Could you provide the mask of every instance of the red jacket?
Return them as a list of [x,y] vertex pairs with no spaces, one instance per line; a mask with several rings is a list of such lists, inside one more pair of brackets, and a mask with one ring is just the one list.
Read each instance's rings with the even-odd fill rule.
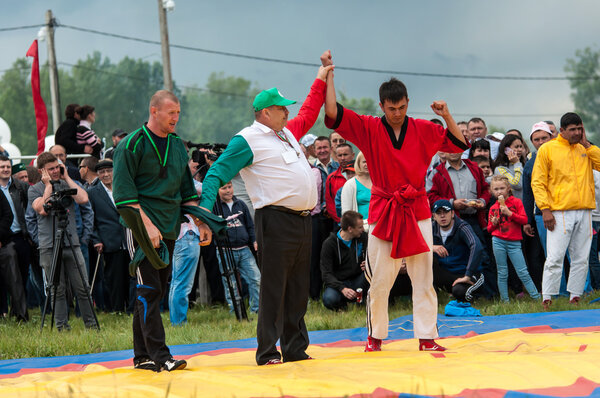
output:
[[[508,217],[500,212],[500,205],[498,201],[490,208],[488,230],[492,235],[505,240],[514,241],[518,241],[523,239],[521,229],[528,221],[523,204],[520,199],[513,196],[511,196],[505,199],[505,204],[513,214],[509,217]],[[496,226],[493,225],[491,221],[492,216],[499,217],[501,222]]]
[[[436,201],[442,199],[457,199],[451,179],[444,162],[439,165],[435,168],[436,173],[432,179],[433,184],[428,193],[428,198],[431,206]],[[486,205],[490,202],[491,196],[489,189],[489,185],[486,181],[482,171],[476,163],[464,158],[463,161],[475,179],[477,186],[477,198],[485,201]],[[478,221],[481,227],[485,229],[487,225],[486,214],[485,208],[477,210]],[[459,211],[455,211],[458,216],[460,216]]]
[[340,217],[337,215],[335,203],[335,197],[339,189],[341,189],[346,182],[346,177],[342,174],[342,170],[341,165],[339,168],[328,176],[326,182],[326,193],[325,191],[326,208],[327,212],[334,221],[338,223],[340,222]]

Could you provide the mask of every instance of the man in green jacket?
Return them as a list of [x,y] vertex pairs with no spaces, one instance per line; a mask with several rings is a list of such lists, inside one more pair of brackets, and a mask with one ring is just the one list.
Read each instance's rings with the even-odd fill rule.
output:
[[[134,213],[139,213],[143,226],[137,237],[131,218],[127,217],[127,224],[134,232],[134,237],[145,255],[135,270],[137,281],[136,300],[133,317],[134,367],[138,369],[163,370],[171,371],[185,368],[186,362],[172,357],[165,341],[165,335],[160,312],[160,302],[165,292],[167,279],[170,274],[174,243],[179,233],[181,206],[197,206],[198,198],[187,163],[188,153],[182,141],[174,132],[180,113],[179,99],[172,93],[165,90],[155,92],[150,102],[149,120],[139,129],[130,134],[121,141],[114,152],[114,166],[113,195],[115,204],[123,218]],[[156,269],[148,245],[144,250],[144,243],[149,241],[154,248],[167,247],[168,253],[161,249],[164,268]],[[210,244],[211,232],[207,225],[196,219],[202,244]]]

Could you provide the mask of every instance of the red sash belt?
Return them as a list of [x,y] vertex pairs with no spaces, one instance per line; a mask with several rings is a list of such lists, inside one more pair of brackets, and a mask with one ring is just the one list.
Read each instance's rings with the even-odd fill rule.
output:
[[372,185],[371,194],[386,200],[387,202],[372,233],[375,236],[383,240],[392,242],[392,246],[391,257],[395,259],[407,257],[426,252],[430,250],[420,231],[414,211],[414,201],[419,198],[426,196],[426,192],[424,188],[417,190],[411,185],[407,184],[391,194],[378,187]]

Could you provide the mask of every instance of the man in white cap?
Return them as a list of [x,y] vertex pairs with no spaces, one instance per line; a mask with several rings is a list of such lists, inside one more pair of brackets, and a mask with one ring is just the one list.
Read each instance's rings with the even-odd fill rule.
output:
[[[297,141],[314,125],[325,99],[327,74],[333,67],[321,67],[307,97],[295,118],[289,120],[287,106],[296,102],[284,98],[276,88],[262,91],[254,99],[255,122],[233,137],[226,149],[209,170],[204,180],[200,207],[212,209],[219,188],[227,183],[239,171],[244,181],[255,209],[255,224],[258,247],[258,263],[261,273],[257,335],[258,344],[256,356],[257,365],[272,365],[311,358],[306,352],[309,342],[304,316],[308,305],[311,234],[311,210],[317,204],[318,194],[314,175]],[[279,339],[282,355],[277,351],[276,344]]]
[[306,150],[307,159],[310,164],[315,164],[313,163],[317,160],[316,155],[315,146],[315,142],[317,138],[317,136],[313,134],[306,134],[305,136],[301,138],[300,143]]

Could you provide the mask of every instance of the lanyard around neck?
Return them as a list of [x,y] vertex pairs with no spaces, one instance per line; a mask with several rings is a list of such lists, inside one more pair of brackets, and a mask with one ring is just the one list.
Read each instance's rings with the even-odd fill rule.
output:
[[284,142],[293,147],[292,145],[285,134],[286,133],[280,132],[275,131],[276,136],[283,142]]
[[143,129],[151,143],[153,147],[154,148],[159,160],[159,163],[163,168],[166,167],[166,163],[168,158],[170,142],[170,135],[167,136],[167,144],[165,152],[165,156],[164,161],[161,157],[157,147],[145,126],[143,126]]
[[293,151],[295,152],[298,157],[300,157],[300,153],[296,150],[287,137],[283,131],[279,132],[273,130],[275,133],[277,138],[281,141],[288,144]]

